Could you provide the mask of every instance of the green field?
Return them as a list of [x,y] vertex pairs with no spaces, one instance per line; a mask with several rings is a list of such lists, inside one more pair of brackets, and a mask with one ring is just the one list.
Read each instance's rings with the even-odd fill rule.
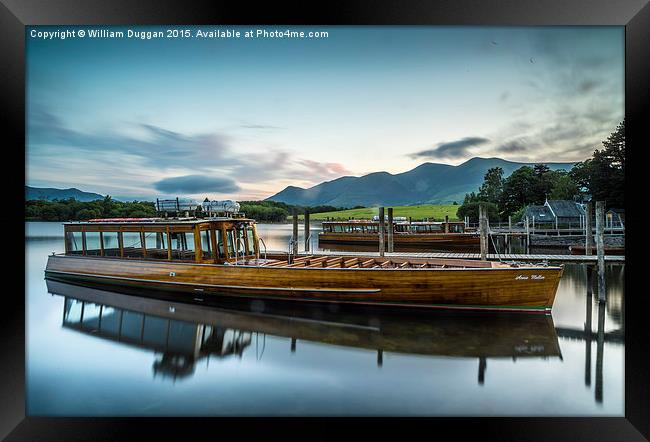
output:
[[[457,220],[457,211],[460,205],[420,205],[418,206],[399,206],[393,207],[393,212],[395,217],[401,216],[406,217],[410,217],[414,220],[420,220],[428,218],[430,220],[444,220],[445,215],[448,215],[450,220]],[[378,207],[368,207],[369,208],[343,210],[341,211],[315,213],[310,214],[310,220],[325,220],[328,218],[336,220],[346,220],[350,218],[357,219],[371,219],[374,215],[378,215]],[[299,219],[303,219],[304,215],[299,215]]]

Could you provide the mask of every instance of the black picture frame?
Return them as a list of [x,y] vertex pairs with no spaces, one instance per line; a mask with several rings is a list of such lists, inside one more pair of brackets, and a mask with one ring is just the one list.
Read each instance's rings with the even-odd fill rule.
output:
[[[3,219],[6,234],[24,229],[24,170],[17,165],[25,158],[25,25],[97,24],[212,24],[395,25],[480,25],[503,26],[568,25],[620,25],[626,28],[625,102],[628,167],[626,186],[644,194],[645,186],[634,182],[643,163],[642,151],[650,145],[642,116],[650,101],[648,90],[650,64],[646,42],[650,42],[650,7],[647,0],[597,1],[525,0],[363,1],[293,2],[252,4],[247,2],[172,1],[28,0],[2,0],[0,7],[0,41],[2,56],[0,72],[5,155],[12,155],[5,165],[6,184],[11,184],[12,198],[6,203]],[[503,440],[647,440],[650,436],[648,333],[645,323],[647,296],[641,284],[635,288],[635,279],[642,271],[640,258],[642,231],[641,208],[627,202],[626,228],[635,240],[627,244],[625,315],[625,417],[599,418],[583,417],[505,418],[347,419],[333,422],[321,419],[219,419],[43,418],[25,417],[25,323],[24,280],[19,275],[25,264],[14,251],[24,249],[18,234],[8,234],[16,242],[5,245],[13,251],[5,253],[7,274],[18,282],[16,290],[6,284],[1,325],[3,358],[0,382],[0,436],[9,440],[125,440],[157,437],[175,432],[184,438],[225,436],[224,429],[237,431],[237,436],[256,434],[267,437],[281,425],[283,431],[275,436],[323,439],[350,435],[347,424],[355,423],[366,437],[385,434],[388,429],[398,430],[400,435],[415,437],[414,425],[423,437],[438,437],[441,430],[451,430],[454,438],[473,437]],[[640,205],[646,202],[632,194]]]

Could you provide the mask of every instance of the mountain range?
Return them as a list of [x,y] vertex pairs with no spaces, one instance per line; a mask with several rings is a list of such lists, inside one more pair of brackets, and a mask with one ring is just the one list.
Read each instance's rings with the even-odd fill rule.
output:
[[377,172],[359,177],[347,176],[322,183],[307,189],[289,186],[266,200],[306,206],[327,205],[342,207],[389,205],[443,204],[462,203],[465,194],[478,191],[483,182],[485,175],[489,168],[500,167],[504,170],[504,179],[519,167],[545,164],[552,170],[570,170],[575,163],[523,163],[509,161],[498,158],[485,158],[475,157],[457,166],[427,162],[409,171],[393,175],[387,172]]
[[85,192],[75,188],[64,189],[48,188],[40,188],[25,186],[25,200],[55,200],[53,199],[63,200],[73,198],[78,201],[85,202],[92,201],[105,198],[104,196],[96,193]]

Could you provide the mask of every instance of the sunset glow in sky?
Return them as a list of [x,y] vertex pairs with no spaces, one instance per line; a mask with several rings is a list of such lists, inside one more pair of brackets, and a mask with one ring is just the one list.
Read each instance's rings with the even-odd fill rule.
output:
[[[378,171],[402,173],[428,161],[457,165],[475,156],[498,157],[515,161],[569,162],[586,160],[624,117],[624,27],[594,27],[288,27],[292,30],[327,31],[329,37],[314,39],[260,38],[88,38],[44,39],[30,36],[30,30],[88,30],[88,27],[47,27],[27,27],[27,186],[77,188],[85,191],[137,198],[174,195],[216,199],[263,199],[290,185],[308,187],[346,175],[361,175]],[[226,27],[181,27],[196,32]],[[131,27],[131,29],[164,31],[167,27]],[[256,27],[236,27],[242,32]],[[125,31],[127,27],[102,27]]]

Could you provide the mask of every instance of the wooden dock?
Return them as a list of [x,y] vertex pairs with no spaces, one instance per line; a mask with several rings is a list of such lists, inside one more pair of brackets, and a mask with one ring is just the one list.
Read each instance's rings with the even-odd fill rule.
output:
[[[597,264],[597,255],[574,255],[536,254],[488,254],[486,259],[491,260],[514,261],[526,261],[539,262],[543,261],[584,263]],[[385,252],[384,257],[392,257],[437,258],[460,259],[480,259],[480,253],[459,253],[445,252],[417,253],[413,252],[409,253]],[[379,256],[379,252],[343,252],[311,251],[310,255],[333,255],[366,256]],[[604,256],[606,262],[624,262],[626,256],[608,255]]]

